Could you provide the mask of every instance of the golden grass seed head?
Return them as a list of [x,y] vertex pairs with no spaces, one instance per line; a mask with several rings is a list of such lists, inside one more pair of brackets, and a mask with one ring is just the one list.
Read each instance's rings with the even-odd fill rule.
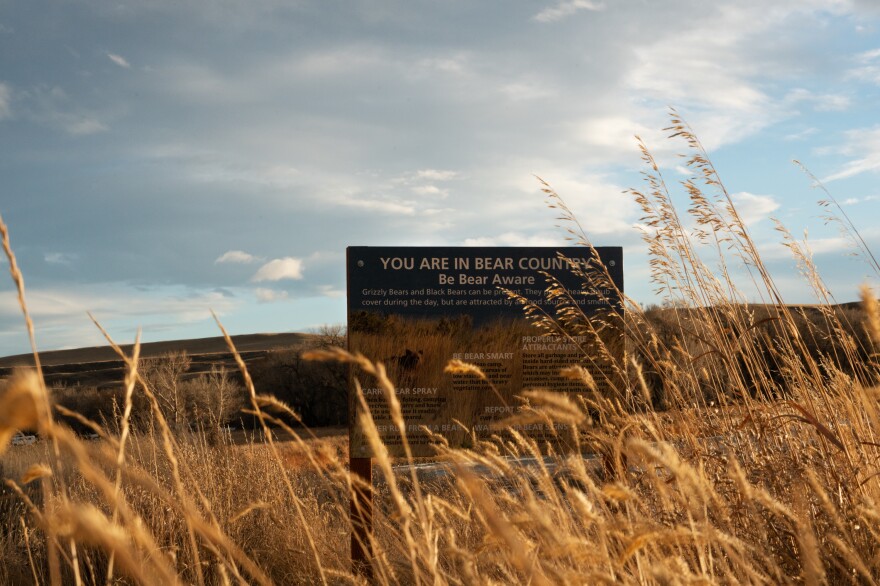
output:
[[48,399],[41,381],[37,373],[31,370],[23,370],[15,373],[8,382],[0,398],[0,455],[5,453],[13,436],[20,430],[32,430],[45,431],[46,423],[47,403]]

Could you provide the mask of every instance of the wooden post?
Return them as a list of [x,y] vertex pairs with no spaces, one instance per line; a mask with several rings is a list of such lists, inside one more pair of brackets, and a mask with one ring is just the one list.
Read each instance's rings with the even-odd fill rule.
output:
[[372,493],[372,458],[350,457],[350,471],[353,481],[360,480],[369,488],[365,490],[356,485],[350,506],[350,516],[352,528],[351,543],[351,550],[352,572],[365,577],[368,581],[372,581],[373,575],[372,559],[373,555],[372,546],[373,526]]

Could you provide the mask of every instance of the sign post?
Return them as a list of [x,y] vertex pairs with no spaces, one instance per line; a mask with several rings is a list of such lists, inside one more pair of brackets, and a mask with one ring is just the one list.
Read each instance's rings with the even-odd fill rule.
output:
[[351,474],[354,482],[364,483],[365,487],[360,487],[355,484],[350,507],[350,518],[352,523],[351,548],[351,558],[354,572],[370,580],[373,576],[371,561],[372,557],[372,535],[373,531],[372,504],[372,458],[356,457],[350,457],[349,461]]
[[[408,442],[415,457],[434,456],[437,434],[454,447],[471,447],[474,438],[483,439],[499,432],[493,424],[510,417],[521,407],[520,390],[538,387],[572,396],[624,392],[623,337],[619,327],[595,327],[603,319],[606,326],[622,316],[623,262],[621,247],[507,247],[348,247],[347,252],[348,348],[385,364],[403,412]],[[352,495],[352,558],[356,570],[370,571],[372,518],[371,491]],[[382,388],[367,375],[361,384],[364,398],[380,436],[392,457],[404,456],[400,430],[392,423]],[[362,407],[350,391],[350,461],[352,474],[371,486],[371,449],[357,419]],[[560,441],[565,425],[531,424],[515,431],[535,439],[542,445]],[[444,367],[453,359],[479,366],[487,380],[465,374],[448,374]],[[596,383],[593,389],[563,376],[560,369],[575,364],[582,366]],[[528,307],[533,315],[565,325],[557,331],[546,331],[524,317]]]

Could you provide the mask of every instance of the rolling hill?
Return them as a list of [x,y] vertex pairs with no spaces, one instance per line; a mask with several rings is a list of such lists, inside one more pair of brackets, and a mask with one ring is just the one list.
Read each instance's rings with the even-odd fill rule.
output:
[[[41,352],[40,357],[47,385],[62,384],[69,386],[75,385],[105,387],[121,383],[124,376],[124,363],[109,345],[55,351]],[[187,376],[196,376],[217,367],[223,367],[232,372],[237,372],[237,367],[223,337],[202,338],[147,343],[141,344],[141,358],[151,358],[174,352],[186,352],[193,361]],[[279,333],[275,334],[252,334],[231,336],[236,348],[247,364],[263,359],[272,350],[299,347],[314,339],[315,334],[295,333]],[[34,359],[31,353],[0,358],[0,378],[9,376],[15,368],[33,366]],[[123,345],[123,350],[129,355],[132,350],[132,345]]]

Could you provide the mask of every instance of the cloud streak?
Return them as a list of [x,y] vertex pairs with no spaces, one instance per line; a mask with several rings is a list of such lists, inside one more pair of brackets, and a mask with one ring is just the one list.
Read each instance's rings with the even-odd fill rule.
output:
[[12,117],[12,109],[11,105],[12,99],[12,93],[10,87],[4,83],[0,83],[0,120],[8,119]]
[[845,133],[846,143],[842,146],[835,149],[839,153],[855,157],[827,176],[822,181],[826,183],[854,177],[866,173],[880,171],[880,125],[874,127],[850,130]]
[[131,67],[130,63],[123,57],[117,54],[108,52],[106,55],[111,62],[122,68],[128,69],[132,68]]
[[282,291],[264,288],[255,288],[254,293],[259,302],[264,303],[268,303],[288,299],[289,295],[287,291]]
[[603,4],[589,0],[564,0],[551,7],[546,8],[538,13],[533,17],[537,22],[547,23],[562,20],[584,10],[593,11],[603,10]]

